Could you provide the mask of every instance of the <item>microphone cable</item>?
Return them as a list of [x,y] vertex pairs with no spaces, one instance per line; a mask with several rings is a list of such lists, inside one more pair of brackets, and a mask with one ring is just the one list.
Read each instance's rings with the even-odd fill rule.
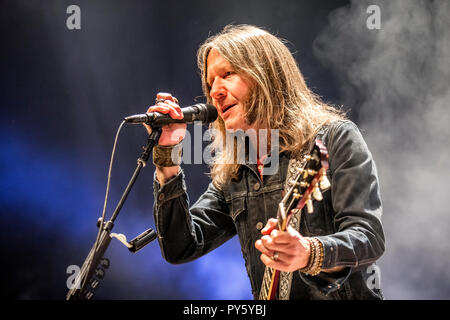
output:
[[[106,192],[104,202],[103,208],[102,215],[99,221],[99,228],[98,232],[93,248],[95,249],[91,251],[89,258],[88,256],[87,267],[82,269],[87,272],[90,269],[99,245],[99,241],[101,233],[103,229],[103,223],[105,219],[108,199],[110,186],[112,168],[118,139],[121,130],[126,121],[122,121],[116,133],[111,155],[109,168],[107,178]],[[84,288],[87,280],[87,274],[81,275],[79,279],[84,279],[80,287],[80,288]]]

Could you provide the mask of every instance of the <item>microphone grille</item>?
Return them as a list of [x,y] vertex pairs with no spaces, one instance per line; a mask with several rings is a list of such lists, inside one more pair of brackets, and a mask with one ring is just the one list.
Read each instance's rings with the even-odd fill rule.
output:
[[203,117],[202,122],[206,123],[210,123],[213,122],[217,119],[218,113],[216,108],[212,105],[208,104],[202,104],[204,103],[198,105],[198,107],[203,110],[202,111]]

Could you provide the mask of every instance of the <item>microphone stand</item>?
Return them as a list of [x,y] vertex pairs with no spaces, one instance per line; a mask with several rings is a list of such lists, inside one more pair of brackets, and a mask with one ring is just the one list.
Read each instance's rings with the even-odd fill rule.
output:
[[[93,277],[95,276],[99,279],[103,278],[104,274],[104,270],[96,267],[100,266],[106,268],[109,266],[109,261],[103,257],[111,240],[111,231],[114,225],[115,220],[135,182],[142,168],[145,167],[153,148],[158,142],[162,132],[161,126],[153,129],[148,138],[147,145],[142,149],[144,150],[137,161],[137,166],[118,204],[109,221],[102,223],[101,217],[98,222],[98,227],[101,228],[100,235],[90,251],[83,265],[72,289],[70,289],[65,300],[89,300],[94,296],[91,290],[96,288],[98,284],[98,280]],[[156,233],[150,229],[133,240],[129,243],[133,248],[129,247],[130,251],[135,252],[156,238]]]

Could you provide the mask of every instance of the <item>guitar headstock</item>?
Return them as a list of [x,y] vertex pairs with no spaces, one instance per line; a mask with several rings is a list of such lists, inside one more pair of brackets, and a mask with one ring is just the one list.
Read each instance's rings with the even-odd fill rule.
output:
[[313,148],[310,154],[305,156],[301,162],[303,164],[292,169],[296,171],[292,176],[292,177],[288,182],[288,191],[280,204],[279,211],[279,221],[284,223],[279,223],[286,228],[291,209],[296,209],[300,210],[306,205],[308,213],[313,213],[313,200],[320,201],[323,199],[322,192],[330,188],[331,185],[326,175],[326,171],[328,168],[328,153],[326,148],[320,140],[316,140]]

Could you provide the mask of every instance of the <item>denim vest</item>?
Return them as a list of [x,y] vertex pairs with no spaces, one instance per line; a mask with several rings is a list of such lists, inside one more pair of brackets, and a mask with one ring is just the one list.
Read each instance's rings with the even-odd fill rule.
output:
[[[318,136],[328,148],[329,156],[329,167],[327,175],[331,183],[331,188],[323,194],[323,200],[314,202],[314,211],[310,214],[304,208],[301,216],[300,233],[304,236],[315,236],[322,242],[324,249],[323,270],[338,266],[344,266],[343,270],[336,273],[321,273],[315,276],[306,275],[298,271],[294,271],[290,299],[382,299],[379,268],[374,264],[384,251],[384,236],[381,220],[382,210],[378,179],[374,161],[356,125],[350,121],[337,121],[325,128]],[[278,204],[282,198],[289,161],[289,154],[281,152],[275,173],[261,177],[255,164],[246,164],[241,166],[238,179],[233,180],[219,190],[211,183],[205,193],[189,209],[189,204],[183,172],[161,187],[155,178],[154,186],[155,204],[154,212],[160,247],[164,258],[171,263],[181,263],[191,261],[216,248],[236,234],[238,235],[254,298],[258,298],[265,267],[260,258],[260,253],[255,247],[255,242],[262,236],[260,232],[269,218],[276,217]]]

